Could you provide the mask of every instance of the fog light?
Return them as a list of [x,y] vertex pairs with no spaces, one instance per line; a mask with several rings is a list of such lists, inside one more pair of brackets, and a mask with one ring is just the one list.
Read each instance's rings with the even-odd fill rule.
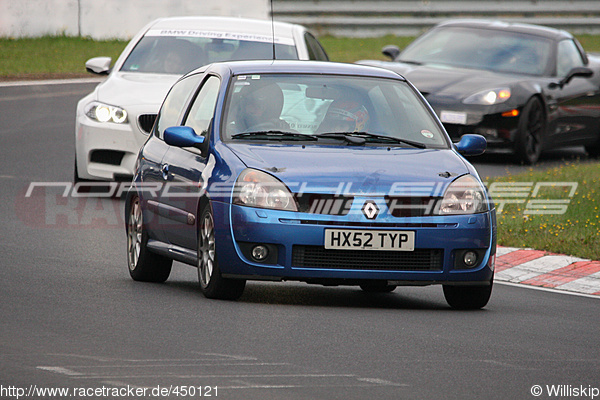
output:
[[476,265],[478,256],[476,255],[478,254],[472,251],[468,251],[464,253],[463,260],[464,264],[468,267],[472,267]]
[[252,257],[255,261],[262,261],[266,259],[268,257],[269,251],[267,247],[263,245],[257,245],[252,248],[252,249],[251,253]]

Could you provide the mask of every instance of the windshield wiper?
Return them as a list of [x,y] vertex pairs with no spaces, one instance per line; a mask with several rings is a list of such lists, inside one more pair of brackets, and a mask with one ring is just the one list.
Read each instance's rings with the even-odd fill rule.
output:
[[272,130],[267,131],[244,132],[232,135],[232,139],[244,139],[248,138],[255,139],[259,139],[265,138],[269,140],[309,140],[313,141],[318,140],[315,136],[291,132],[287,132]]
[[425,144],[405,139],[388,136],[376,134],[365,132],[357,132],[356,134],[362,135],[370,139],[374,139],[380,141],[387,141],[396,143],[401,144],[406,144],[413,147],[421,149],[428,148]]
[[368,141],[372,142],[404,144],[417,148],[424,149],[428,146],[424,144],[408,140],[382,135],[374,134],[366,132],[330,132],[313,135],[302,134],[300,133],[271,130],[267,131],[244,132],[232,135],[232,139],[257,139],[276,140],[315,141],[321,138],[328,138],[344,140],[350,144],[359,145],[364,145]]
[[348,140],[347,138],[354,139],[352,140],[362,139],[362,142],[359,143],[355,142],[357,144],[363,144],[367,139],[371,142],[387,142],[401,144],[405,144],[416,148],[423,149],[428,147],[424,144],[404,139],[393,137],[365,132],[337,132],[335,133],[325,133],[314,136],[319,137],[339,137]]
[[331,132],[327,133],[324,133],[313,135],[313,137],[318,138],[330,138],[344,140],[351,144],[362,145],[366,142],[365,138],[361,137],[353,136],[353,132]]

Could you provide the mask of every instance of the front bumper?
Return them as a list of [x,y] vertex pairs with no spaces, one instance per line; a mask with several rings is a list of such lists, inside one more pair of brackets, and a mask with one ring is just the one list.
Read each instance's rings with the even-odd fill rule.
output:
[[[295,280],[325,283],[329,281],[354,284],[367,280],[386,280],[389,284],[402,285],[454,284],[488,284],[493,276],[496,242],[495,210],[473,215],[398,218],[380,215],[375,221],[368,220],[357,209],[344,216],[321,215],[260,209],[213,202],[214,219],[226,222],[216,230],[218,259],[223,276],[250,279]],[[328,250],[324,248],[325,228],[411,231],[415,232],[415,251],[399,251],[355,250]],[[472,268],[466,268],[459,261],[466,250],[474,250],[478,255],[478,262]],[[263,245],[269,249],[270,255],[261,263],[252,258],[252,248],[257,245]],[[382,200],[380,208],[385,207]]]
[[142,145],[147,140],[148,135],[142,132],[137,123],[137,114],[129,111],[130,121],[124,124],[106,123],[100,123],[92,120],[83,114],[77,115],[76,130],[76,162],[79,178],[95,180],[131,180],[137,156]]
[[[451,138],[455,142],[459,141],[462,135],[467,134],[478,134],[485,137],[489,147],[505,148],[513,146],[518,132],[519,116],[504,116],[501,112],[497,113],[487,114],[480,111],[462,110],[456,111],[452,110],[451,112],[465,114],[466,124],[452,123],[442,120],[444,127]],[[442,111],[435,110],[440,115]],[[444,110],[448,110],[447,106]]]

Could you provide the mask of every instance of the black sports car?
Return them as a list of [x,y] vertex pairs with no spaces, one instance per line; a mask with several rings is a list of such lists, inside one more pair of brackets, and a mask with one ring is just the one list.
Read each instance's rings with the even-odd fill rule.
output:
[[456,20],[439,24],[418,38],[402,51],[392,45],[384,47],[383,52],[393,62],[362,60],[357,63],[377,66],[393,70],[408,78],[422,93],[437,113],[451,137],[457,139],[465,133],[477,133],[486,137],[489,146],[510,148],[522,162],[534,164],[544,149],[561,146],[584,145],[591,156],[600,156],[600,58],[587,55],[578,41],[570,34],[564,31],[540,26],[480,20]]

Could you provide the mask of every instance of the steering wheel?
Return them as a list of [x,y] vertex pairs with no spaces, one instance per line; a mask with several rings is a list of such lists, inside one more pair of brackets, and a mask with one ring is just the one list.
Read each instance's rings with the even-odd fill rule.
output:
[[278,130],[282,127],[277,123],[279,121],[274,121],[270,120],[272,121],[267,121],[256,124],[248,128],[244,131],[244,133],[249,132],[274,130]]

